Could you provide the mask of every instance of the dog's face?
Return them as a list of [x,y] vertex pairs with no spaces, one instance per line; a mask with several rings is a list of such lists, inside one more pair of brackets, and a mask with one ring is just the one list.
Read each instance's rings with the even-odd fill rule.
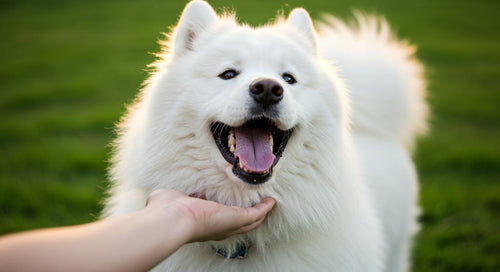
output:
[[273,176],[273,169],[286,149],[288,141],[299,122],[300,105],[295,99],[293,93],[303,90],[303,86],[313,76],[306,72],[314,69],[309,60],[292,57],[304,55],[303,48],[295,48],[293,43],[275,38],[271,32],[241,29],[206,44],[206,54],[201,54],[197,63],[211,63],[215,65],[209,69],[202,69],[198,72],[205,73],[211,94],[206,108],[214,141],[220,153],[212,159],[220,161],[221,154],[226,163],[225,168],[230,167],[232,174],[242,181],[255,186],[268,181]]
[[325,85],[318,67],[312,23],[307,12],[301,9],[295,10],[286,21],[270,26],[255,29],[236,24],[233,19],[219,18],[208,4],[201,2],[193,2],[186,7],[174,35],[172,57],[170,70],[183,71],[176,80],[181,82],[185,90],[181,96],[186,100],[186,92],[189,99],[188,104],[194,105],[204,120],[204,124],[197,124],[199,130],[208,129],[212,137],[209,144],[212,148],[210,160],[233,181],[250,185],[261,185],[271,180],[289,143],[300,131],[309,129],[307,124],[316,113],[325,110],[320,107],[325,104],[321,86]]

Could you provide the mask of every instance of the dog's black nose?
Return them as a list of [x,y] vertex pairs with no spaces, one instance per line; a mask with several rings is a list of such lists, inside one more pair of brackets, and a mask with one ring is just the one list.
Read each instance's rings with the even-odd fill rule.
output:
[[283,87],[276,81],[272,79],[258,79],[251,83],[249,88],[250,96],[258,103],[265,107],[278,103],[283,97]]

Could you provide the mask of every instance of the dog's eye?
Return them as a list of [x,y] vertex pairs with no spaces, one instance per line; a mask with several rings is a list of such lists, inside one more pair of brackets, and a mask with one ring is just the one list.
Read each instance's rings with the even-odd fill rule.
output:
[[231,79],[237,76],[238,74],[239,73],[235,70],[233,69],[230,69],[226,70],[217,76],[222,79],[227,80]]
[[295,84],[297,82],[293,75],[292,75],[288,73],[284,73],[282,76],[283,80],[289,84]]

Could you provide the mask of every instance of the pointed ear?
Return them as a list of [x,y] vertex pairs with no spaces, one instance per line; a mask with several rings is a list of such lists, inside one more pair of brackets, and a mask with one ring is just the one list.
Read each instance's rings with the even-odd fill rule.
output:
[[218,20],[217,15],[211,6],[205,1],[196,0],[187,4],[184,10],[174,33],[174,54],[184,53],[187,51],[192,50],[193,41],[207,28],[212,24]]
[[286,23],[300,31],[309,42],[314,54],[316,52],[316,39],[314,27],[311,19],[308,12],[302,8],[295,8],[290,14],[287,19]]

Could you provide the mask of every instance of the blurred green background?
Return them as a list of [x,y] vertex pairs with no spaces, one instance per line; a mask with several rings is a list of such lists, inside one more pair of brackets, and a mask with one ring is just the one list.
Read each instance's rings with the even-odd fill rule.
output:
[[[110,149],[108,144],[113,137],[113,126],[124,112],[126,104],[131,102],[143,79],[147,76],[146,65],[155,59],[150,53],[158,51],[157,41],[170,25],[176,24],[185,1],[152,0],[132,1],[89,0],[58,1],[0,0],[0,234],[29,229],[83,223],[97,219],[101,206],[100,202],[106,187],[106,170]],[[419,46],[418,55],[428,68],[429,100],[433,112],[430,135],[421,140],[415,156],[421,179],[422,231],[417,240],[414,252],[414,271],[500,271],[500,18],[500,1],[436,0],[400,1],[396,0],[310,1],[227,1],[210,1],[220,11],[224,7],[234,8],[241,20],[255,25],[264,23],[281,9],[288,13],[293,7],[302,6],[309,10],[313,18],[319,18],[322,12],[330,12],[345,18],[349,16],[353,8],[385,15],[400,36]]]

